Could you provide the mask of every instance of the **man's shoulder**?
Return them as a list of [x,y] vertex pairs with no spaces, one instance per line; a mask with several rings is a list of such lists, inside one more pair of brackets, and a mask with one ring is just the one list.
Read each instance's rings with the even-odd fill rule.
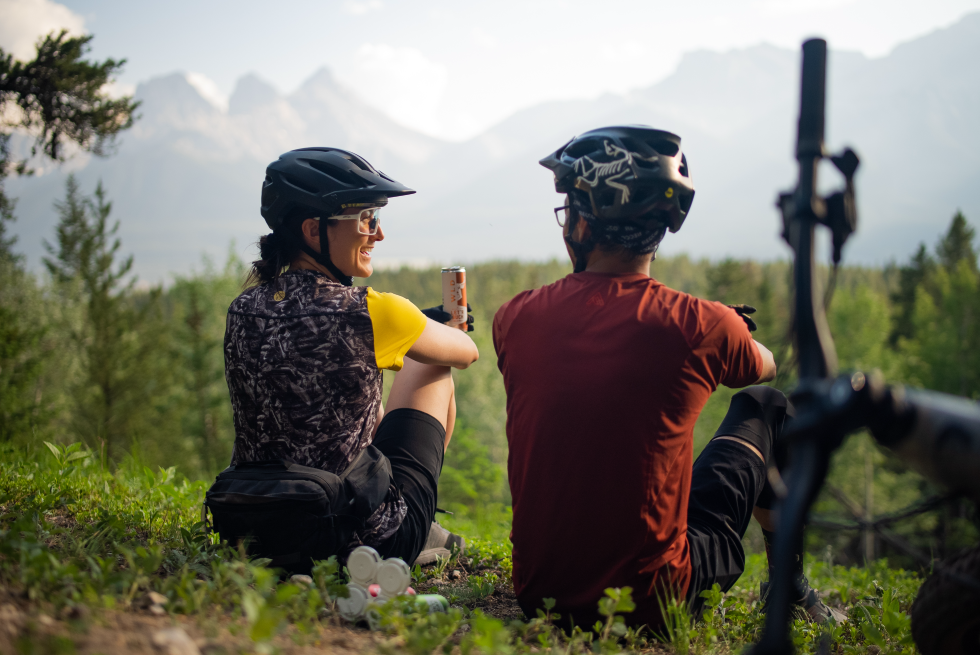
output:
[[657,304],[669,322],[675,324],[684,335],[689,345],[693,346],[697,344],[725,318],[727,312],[732,312],[726,305],[719,302],[701,298],[685,292],[662,285],[655,289],[651,289],[651,293],[656,293]]
[[493,323],[492,327],[495,343],[499,342],[506,334],[510,326],[525,304],[534,294],[535,290],[527,290],[519,293],[508,301],[504,302],[494,315]]
[[571,276],[567,276],[554,282],[535,289],[522,291],[501,305],[494,316],[492,328],[494,343],[498,351],[514,323],[524,310],[529,308],[533,311],[546,310],[546,305],[564,296],[567,292],[568,281]]
[[646,293],[655,296],[665,307],[700,314],[711,315],[723,313],[725,305],[716,301],[708,300],[668,286],[651,278],[652,283]]
[[552,283],[533,289],[523,291],[517,294],[509,300],[502,304],[495,316],[500,318],[511,317],[527,305],[534,305],[545,302],[554,297],[555,292],[560,293],[567,284],[568,275]]

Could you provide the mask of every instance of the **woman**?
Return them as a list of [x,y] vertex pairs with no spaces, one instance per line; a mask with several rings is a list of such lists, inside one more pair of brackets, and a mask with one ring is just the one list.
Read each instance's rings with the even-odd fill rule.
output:
[[[451,368],[465,369],[479,358],[477,347],[464,331],[443,324],[450,316],[439,308],[421,311],[405,298],[352,285],[352,277],[370,277],[374,246],[385,238],[379,215],[389,198],[415,193],[376,170],[359,155],[333,148],[306,148],[286,153],[268,166],[262,192],[262,214],[273,232],[260,239],[261,258],[253,264],[248,287],[229,308],[225,341],[226,375],[233,405],[236,433],[231,469],[257,470],[267,462],[280,462],[280,471],[295,465],[342,476],[349,504],[347,531],[300,512],[299,518],[255,528],[253,554],[272,557],[273,564],[297,571],[308,568],[310,560],[347,552],[359,542],[376,548],[383,557],[400,557],[411,564],[425,547],[427,555],[463,542],[434,523],[437,485],[445,450],[452,436],[456,409]],[[360,464],[372,443],[380,463],[360,483],[345,475]],[[382,369],[398,371],[386,406],[382,406]],[[358,488],[380,481],[381,493],[373,503]],[[209,501],[219,532],[226,536],[216,509]],[[278,480],[275,492],[265,491],[263,501],[284,489]]]

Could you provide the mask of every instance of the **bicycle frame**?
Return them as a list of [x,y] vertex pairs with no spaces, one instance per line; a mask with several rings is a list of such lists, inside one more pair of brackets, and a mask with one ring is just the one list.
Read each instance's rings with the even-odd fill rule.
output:
[[[858,372],[835,378],[836,355],[814,274],[814,234],[818,224],[831,228],[834,265],[840,263],[842,245],[858,226],[853,178],[860,159],[849,149],[829,157],[824,149],[825,99],[827,47],[823,39],[811,39],[803,43],[801,100],[796,151],[800,178],[794,191],[780,194],[777,205],[783,216],[783,236],[794,251],[794,303],[793,336],[799,364],[799,384],[791,396],[797,415],[786,431],[790,467],[783,474],[787,492],[777,505],[779,521],[775,537],[769,611],[761,640],[750,652],[754,655],[787,655],[793,652],[790,630],[794,553],[798,552],[805,518],[827,476],[830,457],[849,433],[868,427],[878,442],[888,447],[929,478],[980,502],[980,407],[971,401],[943,394],[887,386],[879,374]],[[816,193],[818,163],[828,157],[845,178],[845,188],[824,198]]]

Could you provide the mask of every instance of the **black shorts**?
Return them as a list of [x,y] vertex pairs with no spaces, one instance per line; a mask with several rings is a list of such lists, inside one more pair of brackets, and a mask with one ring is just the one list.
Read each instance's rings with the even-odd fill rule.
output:
[[397,532],[376,548],[383,558],[398,557],[412,565],[424,546],[437,507],[437,489],[444,458],[445,430],[437,419],[422,411],[406,408],[400,408],[385,414],[375,436],[373,443],[390,461],[394,486],[398,488],[407,505],[407,514]]
[[[745,557],[742,540],[750,522],[754,507],[772,508],[775,497],[767,479],[767,463],[746,447],[730,440],[714,438],[704,449],[694,464],[688,514],[688,537],[692,570],[687,599],[697,616],[704,605],[700,593],[718,583],[723,591],[730,589],[745,570]],[[729,411],[715,436],[732,435],[750,442],[772,463],[773,445],[782,432],[785,421],[792,416],[792,407],[782,393],[769,387],[751,387],[738,393],[733,397]]]

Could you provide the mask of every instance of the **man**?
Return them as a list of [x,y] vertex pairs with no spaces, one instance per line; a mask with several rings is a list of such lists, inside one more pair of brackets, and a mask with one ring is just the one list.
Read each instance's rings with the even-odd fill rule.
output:
[[[741,541],[753,513],[762,525],[768,548],[774,527],[767,465],[773,461],[773,447],[792,408],[781,393],[769,387],[752,387],[735,395],[725,421],[692,468],[693,426],[707,399],[719,384],[737,388],[772,380],[777,372],[772,353],[750,337],[751,320],[732,308],[669,289],[649,276],[649,267],[664,233],[680,230],[695,194],[678,136],[644,126],[600,128],[578,136],[540,163],[555,174],[556,191],[566,194],[566,205],[555,210],[575,272],[553,284],[517,295],[497,311],[492,331],[507,394],[510,487],[513,495],[513,581],[521,608],[530,616],[546,596],[557,600],[556,610],[580,626],[596,621],[596,604],[607,587],[632,587],[637,608],[628,621],[661,627],[660,603],[672,594],[685,598],[699,614],[702,592],[716,583],[729,590],[745,568]],[[798,605],[815,620],[827,620],[832,611],[817,598],[802,573],[802,551],[797,559]]]

